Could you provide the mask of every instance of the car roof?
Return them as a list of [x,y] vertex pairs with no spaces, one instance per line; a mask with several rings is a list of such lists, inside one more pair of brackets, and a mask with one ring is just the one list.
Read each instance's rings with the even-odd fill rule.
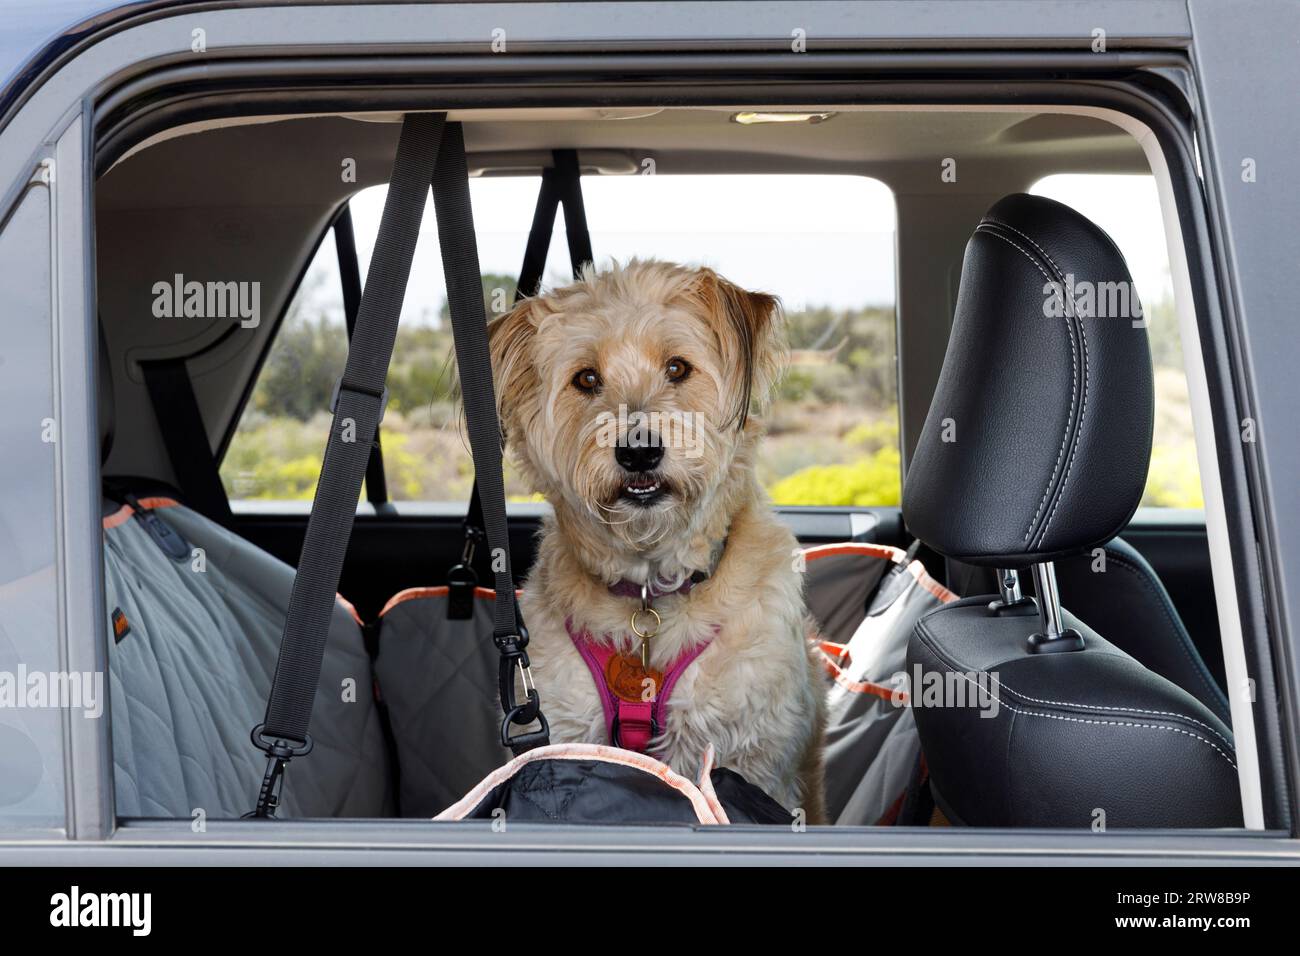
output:
[[[124,19],[159,10],[171,10],[198,3],[202,0],[138,0],[114,3],[103,0],[0,0],[0,18],[6,23],[0,34],[0,115],[51,64],[76,44]],[[242,0],[233,0],[227,5],[238,6]]]

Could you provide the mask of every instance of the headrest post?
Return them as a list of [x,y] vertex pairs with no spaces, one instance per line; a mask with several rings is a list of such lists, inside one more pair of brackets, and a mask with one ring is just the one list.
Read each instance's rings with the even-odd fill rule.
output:
[[1005,605],[1014,605],[1022,600],[1022,594],[1017,570],[1008,568],[1009,569],[999,569],[999,584],[1002,601]]
[[999,592],[999,597],[988,605],[989,613],[1001,616],[1010,615],[1024,616],[1036,613],[1033,600],[1023,595],[1018,570],[1011,568],[999,568],[997,572]]
[[1031,566],[1036,592],[1038,596],[1038,607],[1043,636],[1047,640],[1053,640],[1061,636],[1063,631],[1059,595],[1053,562],[1042,562]]
[[1084,647],[1082,635],[1078,631],[1064,627],[1053,562],[1041,562],[1031,566],[1037,599],[1038,610],[1042,630],[1029,638],[1031,651],[1039,653],[1080,650]]

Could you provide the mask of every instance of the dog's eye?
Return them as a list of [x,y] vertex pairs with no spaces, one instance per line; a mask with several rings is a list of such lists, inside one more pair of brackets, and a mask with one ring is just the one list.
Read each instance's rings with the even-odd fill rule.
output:
[[572,384],[581,391],[588,392],[593,392],[601,386],[603,382],[598,372],[592,368],[584,368],[576,373],[572,380]]
[[665,368],[665,372],[669,380],[674,382],[678,382],[682,381],[688,377],[692,370],[692,366],[683,358],[679,357],[673,357],[668,362]]

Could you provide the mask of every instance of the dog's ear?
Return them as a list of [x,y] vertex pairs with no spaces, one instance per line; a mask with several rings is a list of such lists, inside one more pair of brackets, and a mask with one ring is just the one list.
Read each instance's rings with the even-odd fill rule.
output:
[[769,294],[744,290],[707,268],[701,268],[691,291],[702,303],[704,313],[715,326],[724,367],[735,375],[729,375],[730,389],[736,400],[733,416],[738,428],[744,428],[752,406],[766,407],[773,387],[783,371],[788,353],[784,327],[784,317],[779,298]]
[[509,425],[516,420],[523,404],[536,393],[537,375],[532,356],[532,348],[540,319],[544,313],[540,299],[530,298],[520,302],[509,313],[494,320],[488,324],[489,345],[496,397],[503,438],[508,439]]

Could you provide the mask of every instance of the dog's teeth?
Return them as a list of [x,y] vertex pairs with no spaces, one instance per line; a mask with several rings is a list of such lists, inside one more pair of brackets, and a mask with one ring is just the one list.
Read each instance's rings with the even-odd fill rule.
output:
[[661,489],[661,481],[655,481],[649,484],[631,483],[624,486],[624,490],[629,494],[636,496],[647,496],[655,493]]

